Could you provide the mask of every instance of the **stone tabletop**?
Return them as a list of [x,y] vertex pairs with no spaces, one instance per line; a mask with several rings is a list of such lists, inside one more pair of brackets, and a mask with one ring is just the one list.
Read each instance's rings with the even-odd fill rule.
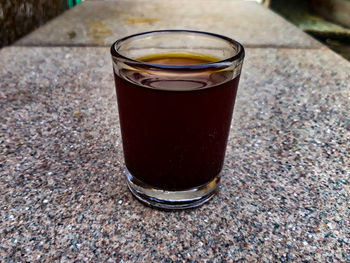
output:
[[123,158],[109,48],[69,47],[7,47],[0,51],[0,108],[1,112],[0,155],[0,262],[319,262],[350,262],[350,118],[350,64],[326,48],[314,49],[298,49],[248,48],[235,109],[220,191],[209,203],[192,210],[169,212],[152,209],[137,202],[127,190],[123,173]]
[[298,47],[315,48],[320,47],[319,43],[271,11],[256,3],[243,1],[203,0],[122,0],[120,1],[88,1],[80,4],[17,42],[16,45],[38,45],[55,46],[59,45],[82,46],[109,46],[117,39],[124,36],[151,30],[168,29],[187,29],[207,31],[224,34],[237,40],[250,47]]

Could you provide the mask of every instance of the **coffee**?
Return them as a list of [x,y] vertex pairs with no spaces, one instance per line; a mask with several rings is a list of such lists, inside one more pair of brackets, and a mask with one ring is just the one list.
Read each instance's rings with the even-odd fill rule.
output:
[[[208,64],[219,60],[212,57],[195,54],[179,53],[168,53],[149,56],[135,59],[149,64],[144,64],[143,69],[121,69],[115,76],[119,113],[126,167],[133,176],[144,183],[161,189],[172,190],[185,190],[208,183],[220,173],[224,160],[226,146],[239,79],[239,75],[232,78],[232,71],[217,70],[214,66],[208,70]],[[155,70],[152,64],[174,67],[173,73],[164,75],[153,74]],[[191,66],[200,64],[207,64],[206,70],[201,71],[197,69],[191,72]],[[175,66],[189,66],[185,74]]]

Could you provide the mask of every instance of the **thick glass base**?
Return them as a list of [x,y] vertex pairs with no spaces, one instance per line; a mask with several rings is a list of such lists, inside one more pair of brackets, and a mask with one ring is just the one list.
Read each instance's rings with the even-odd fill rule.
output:
[[132,175],[126,168],[126,174],[128,186],[132,194],[139,200],[144,203],[153,207],[164,209],[182,209],[193,208],[201,205],[211,199],[216,192],[218,188],[220,181],[220,174],[218,175],[212,180],[207,184],[185,190],[180,191],[176,191],[162,190],[151,186],[146,184],[132,176]]

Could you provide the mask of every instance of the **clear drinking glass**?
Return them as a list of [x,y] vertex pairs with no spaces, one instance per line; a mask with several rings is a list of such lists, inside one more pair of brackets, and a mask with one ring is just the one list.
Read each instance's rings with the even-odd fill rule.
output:
[[241,44],[225,36],[204,32],[181,30],[162,30],[142,33],[126,37],[115,42],[111,48],[122,138],[126,169],[126,177],[129,188],[133,195],[141,201],[155,207],[169,209],[180,209],[198,206],[210,199],[217,191],[220,180],[220,173],[222,169],[238,84],[244,56],[244,49]]

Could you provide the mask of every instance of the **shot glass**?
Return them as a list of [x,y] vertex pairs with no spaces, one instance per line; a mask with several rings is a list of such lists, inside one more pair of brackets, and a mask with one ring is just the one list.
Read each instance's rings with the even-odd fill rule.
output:
[[126,180],[131,193],[142,202],[157,208],[170,209],[180,209],[196,207],[209,200],[217,192],[220,181],[220,175],[223,165],[232,116],[244,55],[244,48],[240,43],[225,36],[205,32],[182,30],[160,30],[132,35],[116,41],[111,47],[119,116],[124,153]]

